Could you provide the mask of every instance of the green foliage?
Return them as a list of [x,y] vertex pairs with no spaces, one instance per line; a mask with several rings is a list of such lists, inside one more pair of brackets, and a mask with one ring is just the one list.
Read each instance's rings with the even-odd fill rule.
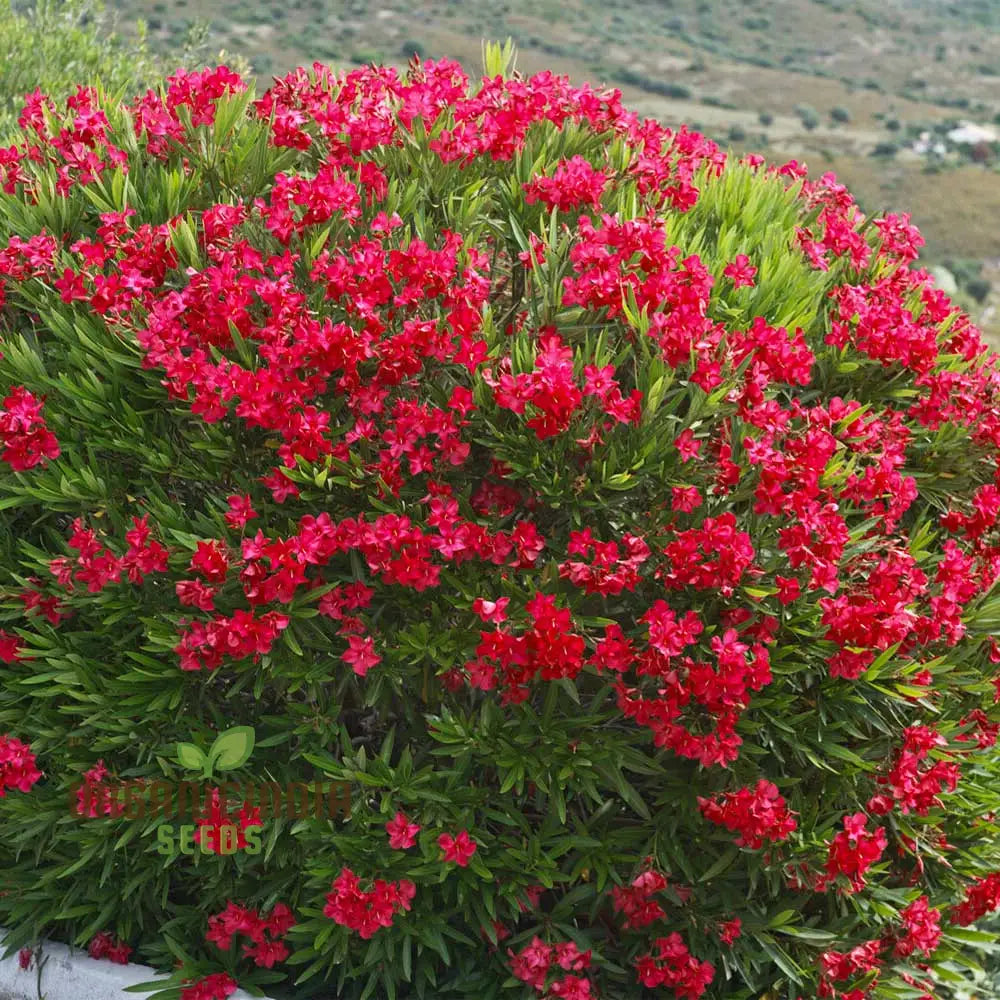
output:
[[[0,146],[17,138],[17,120],[24,103],[25,95],[38,89],[60,102],[81,86],[101,85],[110,103],[140,92],[180,66],[195,68],[209,61],[228,62],[236,71],[247,74],[250,66],[242,56],[229,57],[224,50],[208,54],[209,26],[197,21],[185,33],[169,56],[151,50],[146,25],[141,19],[135,26],[117,24],[100,0],[34,0],[26,6],[16,5],[14,0],[0,0]],[[120,35],[118,28],[133,29]]]
[[0,140],[13,134],[25,94],[38,88],[58,99],[68,96],[77,86],[101,81],[109,93],[132,94],[151,84],[163,71],[158,62],[149,52],[144,29],[141,25],[137,37],[126,41],[110,30],[109,19],[99,0],[41,0],[24,10],[12,7],[12,0],[0,0]]

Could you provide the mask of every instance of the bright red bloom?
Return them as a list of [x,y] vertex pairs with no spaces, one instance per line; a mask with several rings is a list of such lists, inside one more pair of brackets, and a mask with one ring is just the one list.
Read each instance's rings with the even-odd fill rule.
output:
[[0,459],[8,463],[14,471],[26,471],[47,460],[53,460],[60,455],[59,444],[54,434],[49,431],[41,414],[42,400],[37,400],[24,386],[16,386],[3,401],[0,411],[0,444],[3,448]]
[[375,651],[372,637],[351,635],[347,637],[349,649],[342,654],[342,659],[351,666],[355,674],[362,677],[366,676],[367,671],[381,662],[381,658]]
[[220,583],[225,581],[229,567],[229,560],[224,544],[216,540],[198,542],[196,551],[190,562],[190,569],[198,573],[211,583]]
[[0,740],[0,798],[5,797],[7,789],[15,789],[22,792],[28,792],[43,775],[36,767],[36,759],[29,746],[10,736],[2,736]]
[[238,983],[225,973],[214,973],[199,980],[183,988],[180,995],[180,1000],[225,1000],[237,991]]
[[744,788],[734,792],[725,793],[719,801],[698,797],[699,808],[706,819],[740,833],[736,844],[759,850],[767,840],[776,843],[785,840],[797,828],[797,823],[775,785],[765,779],[760,779],[755,789]]
[[120,964],[127,964],[128,958],[132,951],[131,947],[116,938],[108,932],[100,932],[93,937],[88,946],[88,953],[91,958],[98,959],[105,959]]
[[269,915],[262,915],[258,910],[248,908],[229,902],[225,910],[208,918],[207,942],[214,943],[221,950],[228,950],[234,937],[239,935],[249,939],[243,946],[243,956],[252,959],[257,966],[270,968],[287,958],[290,952],[287,946],[279,940],[296,924],[290,909],[283,903],[276,904]]
[[470,839],[468,832],[463,830],[455,838],[446,833],[439,836],[438,844],[444,852],[443,861],[452,862],[462,867],[467,866],[478,845]]
[[734,258],[733,262],[724,269],[723,274],[732,280],[735,288],[746,287],[752,287],[758,269],[750,264],[748,256],[744,254],[739,254]]
[[401,911],[408,911],[416,891],[414,884],[406,879],[393,883],[376,879],[369,890],[361,890],[360,880],[349,868],[344,868],[333,884],[323,913],[337,923],[355,930],[364,939],[370,938],[381,928],[391,926],[395,915]]
[[628,887],[613,886],[611,890],[612,902],[615,912],[623,913],[625,928],[630,929],[640,929],[666,916],[666,911],[652,897],[666,888],[668,884],[666,877],[660,873],[652,870],[641,872]]
[[835,836],[829,846],[825,877],[821,879],[819,887],[823,888],[840,874],[846,875],[851,883],[848,892],[859,892],[865,884],[864,874],[879,861],[888,841],[885,830],[879,826],[872,834],[866,830],[867,818],[864,813],[858,813],[844,818],[844,830]]
[[895,945],[894,954],[898,957],[908,957],[918,950],[929,957],[937,948],[942,936],[940,925],[940,910],[930,908],[928,897],[920,896],[900,912],[904,930]]
[[588,161],[578,155],[569,160],[558,163],[551,177],[538,177],[524,185],[526,203],[531,204],[539,200],[548,207],[564,212],[585,207],[599,208],[602,194],[609,180],[606,174],[596,170]]
[[741,931],[742,923],[740,918],[736,917],[728,921],[723,922],[719,924],[718,931],[720,941],[725,944],[731,944],[741,936]]
[[540,992],[544,990],[547,977],[553,962],[554,954],[554,948],[536,936],[516,955],[512,950],[508,949],[512,974],[517,978]]
[[389,834],[390,845],[393,849],[402,850],[411,848],[416,842],[416,836],[421,828],[418,824],[410,822],[407,816],[402,812],[397,812],[394,818],[386,824],[386,829]]
[[636,964],[640,983],[649,990],[664,985],[672,989],[677,997],[687,1000],[696,1000],[703,995],[714,978],[714,967],[709,963],[699,961],[691,955],[679,934],[673,933],[667,937],[654,939],[655,950],[653,954],[640,957]]
[[583,977],[571,976],[565,976],[553,982],[549,988],[549,995],[564,1000],[591,1000],[591,984],[589,980]]
[[203,813],[195,818],[197,828],[194,834],[194,841],[200,844],[203,850],[210,853],[219,854],[232,845],[236,851],[245,849],[250,845],[245,833],[249,827],[262,827],[262,820],[259,807],[249,808],[246,803],[242,804],[234,820],[231,814],[231,806],[222,796],[219,788],[212,788],[202,803]]
[[494,601],[481,598],[476,598],[473,603],[472,609],[483,621],[497,623],[501,623],[507,619],[506,610],[510,600],[508,597],[501,597]]
[[950,921],[961,926],[967,926],[977,921],[983,916],[1000,908],[1000,871],[978,879],[966,888],[965,897],[962,902],[953,908]]
[[555,944],[555,962],[565,971],[578,971],[588,968],[591,963],[592,952],[589,948],[586,952],[581,952],[575,943],[570,941]]
[[863,973],[879,969],[882,963],[880,956],[881,943],[874,939],[845,952],[827,951],[820,956],[820,967],[824,980],[837,982],[853,978]]
[[257,512],[253,509],[250,495],[233,495],[227,498],[227,502],[230,509],[224,516],[227,524],[234,529],[238,529],[244,527],[250,519],[258,517]]

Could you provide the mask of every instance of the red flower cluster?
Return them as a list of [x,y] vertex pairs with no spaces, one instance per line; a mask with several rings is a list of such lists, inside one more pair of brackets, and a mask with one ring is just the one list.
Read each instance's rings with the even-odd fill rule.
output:
[[[127,154],[110,142],[109,121],[99,106],[95,88],[82,86],[66,101],[70,119],[63,128],[58,128],[58,114],[54,116],[56,124],[46,115],[46,110],[55,111],[55,103],[38,90],[26,96],[26,102],[18,121],[23,130],[34,132],[38,143],[25,148],[23,156],[55,167],[57,193],[65,197],[74,185],[86,185],[100,178],[106,168],[127,167]],[[8,165],[7,185],[22,184],[28,187],[27,179],[14,163]]]
[[[889,957],[908,958],[918,951],[929,957],[939,944],[942,934],[939,924],[940,912],[930,908],[927,896],[921,896],[901,911],[902,930],[888,930],[880,939],[869,940],[845,952],[828,951],[821,954],[819,962],[821,975],[818,994],[822,998],[842,996],[846,1000],[862,1000],[876,990],[883,965]],[[855,979],[872,972],[876,973],[863,989],[854,989],[840,994],[833,984]],[[912,985],[921,985],[904,975],[904,979]]]
[[589,562],[568,559],[559,565],[560,577],[568,580],[588,594],[618,595],[625,590],[634,591],[641,581],[639,567],[649,559],[651,550],[642,537],[626,533],[622,537],[622,545],[628,555],[624,556],[616,541],[602,542],[595,539],[588,527],[580,531],[570,531],[567,554],[590,558]]
[[194,834],[194,841],[200,844],[203,850],[210,853],[222,853],[224,848],[223,838],[234,836],[231,831],[235,831],[235,850],[242,850],[250,846],[245,832],[252,827],[261,828],[263,824],[259,808],[242,803],[235,819],[231,815],[229,803],[223,799],[220,788],[212,788],[202,804],[205,810],[203,814],[195,818],[197,829]]
[[184,987],[181,991],[180,1000],[225,1000],[237,990],[239,984],[226,973],[214,973]]
[[121,558],[102,545],[95,531],[85,526],[80,518],[74,520],[68,546],[78,553],[76,560],[66,557],[58,557],[50,561],[49,570],[65,590],[73,591],[74,583],[85,584],[89,593],[97,593],[110,584],[120,582],[123,572],[131,583],[140,584],[148,574],[167,572],[169,552],[162,544],[151,537],[152,531],[146,515],[141,518],[133,517],[133,526],[124,536],[129,547]]
[[737,917],[719,924],[718,931],[720,941],[725,944],[731,944],[741,936],[742,932],[742,923],[741,919]]
[[589,161],[578,155],[569,160],[557,162],[551,177],[538,176],[524,185],[526,203],[531,204],[540,201],[548,208],[566,212],[588,207],[599,210],[602,195],[610,180],[609,174],[594,169]]
[[[696,613],[688,612],[680,622],[665,601],[659,600],[639,620],[648,624],[650,648],[634,657],[630,645],[613,626],[607,628],[605,642],[598,645],[598,655],[606,659],[609,651],[614,658],[608,662],[616,669],[636,658],[638,675],[656,678],[655,697],[647,697],[641,690],[627,687],[622,681],[615,686],[622,713],[654,731],[656,745],[669,747],[678,755],[699,761],[704,766],[725,765],[737,759],[742,740],[734,729],[750,699],[750,692],[764,688],[772,679],[766,643],[771,642],[777,622],[769,617],[746,627],[743,637],[764,640],[749,646],[735,628],[727,628],[722,635],[713,636],[709,644],[716,663],[698,661],[686,656],[678,662],[674,658],[704,630]],[[723,617],[724,625],[745,625],[752,616],[742,611]],[[707,725],[709,732],[700,733],[691,729]],[[685,724],[684,714],[691,716],[691,724]]]
[[0,660],[6,663],[14,663],[20,661],[21,641],[19,637],[0,628]]
[[728,511],[716,518],[706,518],[701,527],[677,532],[674,539],[663,550],[669,562],[669,569],[657,571],[656,577],[669,589],[679,590],[685,587],[719,591],[723,596],[730,596],[747,571],[751,569],[755,553],[748,533],[737,530],[736,516]]
[[[846,952],[826,951],[820,957],[819,963],[822,977],[818,991],[820,997],[834,997],[836,993],[833,983],[855,978],[862,974],[880,969],[882,964],[881,952],[883,944],[878,940],[873,940],[857,946]],[[861,1000],[866,995],[860,991],[852,991],[861,995],[853,997],[849,994],[845,994],[845,1000]]]
[[660,904],[653,900],[654,895],[666,889],[668,881],[664,875],[654,870],[645,870],[635,877],[629,886],[623,887],[614,886],[611,890],[612,904],[616,913],[622,913],[624,917],[624,926],[631,930],[640,929],[665,917],[667,913]]
[[652,954],[640,957],[636,964],[640,982],[648,989],[654,989],[660,986],[669,986],[680,1000],[696,1000],[704,994],[714,977],[714,967],[708,962],[700,961],[692,956],[678,933],[672,933],[668,937],[655,939],[653,943],[655,950]]
[[409,910],[416,891],[414,884],[406,879],[393,883],[375,878],[369,890],[361,890],[360,879],[349,869],[345,867],[333,883],[323,913],[337,923],[358,932],[362,939],[371,938],[379,929],[391,926],[396,913]]
[[152,89],[129,108],[135,119],[137,133],[145,139],[145,150],[149,155],[165,159],[172,148],[184,148],[185,130],[179,109],[183,108],[189,115],[193,125],[211,125],[215,122],[216,103],[223,94],[240,92],[246,89],[240,77],[223,65],[215,69],[190,72],[182,70],[168,78],[166,92],[163,98]]
[[765,779],[760,779],[755,789],[745,788],[722,794],[721,801],[699,797],[698,804],[703,816],[707,819],[741,835],[735,840],[738,846],[759,849],[768,841],[775,843],[786,840],[797,827],[797,823],[775,785]]
[[517,703],[526,700],[530,693],[529,682],[539,675],[543,681],[577,677],[584,665],[585,640],[572,629],[572,619],[569,609],[556,607],[556,597],[537,592],[524,606],[532,622],[532,627],[521,636],[513,635],[509,629],[501,627],[491,632],[480,632],[481,641],[476,648],[477,659],[466,662],[464,668],[472,685],[488,691],[496,686],[498,677],[502,683],[504,702]]
[[930,908],[928,897],[920,896],[900,912],[904,930],[895,945],[894,954],[898,957],[908,957],[918,950],[929,957],[937,947],[942,936],[940,925],[940,910]]
[[888,775],[879,780],[891,789],[893,799],[882,803],[886,796],[878,796],[868,804],[871,811],[884,814],[892,808],[893,800],[904,814],[914,811],[921,816],[927,815],[930,809],[941,806],[940,792],[955,790],[961,775],[960,766],[952,759],[939,759],[933,762],[928,758],[931,751],[947,745],[947,741],[934,729],[928,726],[912,726],[904,729],[904,742]]
[[499,378],[494,378],[491,370],[481,372],[484,381],[492,388],[496,404],[521,416],[530,404],[534,414],[526,423],[543,440],[565,432],[586,396],[598,398],[603,413],[612,418],[608,426],[613,427],[615,422],[637,423],[640,417],[641,392],[635,391],[626,399],[609,373],[598,376],[596,369],[588,371],[586,389],[581,391],[574,380],[573,351],[553,328],[545,328],[538,333],[538,351],[532,372],[511,374],[507,359],[501,364]]
[[817,889],[822,891],[839,875],[846,875],[851,882],[847,892],[859,892],[865,885],[864,873],[880,860],[888,842],[885,830],[879,826],[873,833],[866,830],[868,820],[863,812],[844,817],[844,830],[837,834],[829,844],[825,875],[818,880]]
[[41,412],[42,401],[37,399],[24,387],[18,386],[3,400],[3,408],[0,412],[0,446],[4,447],[0,457],[16,471],[27,471],[47,459],[56,459],[61,452],[56,437],[47,427]]
[[0,737],[0,798],[5,797],[7,789],[15,789],[27,793],[37,781],[42,777],[42,773],[36,768],[36,759],[29,746],[8,735]]
[[123,798],[115,787],[105,782],[109,772],[103,760],[99,759],[95,766],[84,773],[84,783],[76,789],[76,810],[78,815],[96,818],[101,814],[117,818],[123,815],[125,806]]
[[219,615],[209,622],[196,621],[191,623],[174,650],[180,655],[180,669],[193,671],[218,669],[226,657],[240,659],[250,656],[256,661],[270,650],[277,637],[289,624],[289,616],[276,612],[268,612],[257,618],[251,611],[238,610],[230,617]]
[[757,268],[752,265],[749,258],[746,254],[738,254],[734,259],[723,271],[724,276],[731,279],[735,288],[746,287],[753,287],[757,272]]
[[[581,952],[573,941],[567,941],[551,945],[536,936],[518,954],[508,949],[512,975],[541,993],[545,993],[549,975],[557,969],[573,972],[589,969],[592,951]],[[579,997],[589,996],[590,982],[582,977],[569,976],[548,985],[548,991],[551,995],[575,1000]]]
[[967,888],[962,902],[954,906],[951,913],[951,921],[961,926],[967,926],[974,923],[983,916],[1000,908],[1000,872],[995,872],[977,880]]
[[131,947],[107,932],[99,932],[91,940],[88,946],[88,955],[94,959],[105,959],[120,964],[128,964],[128,958],[132,951]]
[[258,910],[246,908],[230,902],[223,912],[209,917],[206,941],[216,944],[219,950],[228,951],[234,937],[238,935],[250,939],[243,946],[243,956],[252,959],[258,967],[272,968],[274,964],[285,960],[289,954],[288,946],[280,941],[296,923],[291,910],[283,903],[275,904],[270,913],[263,916]]

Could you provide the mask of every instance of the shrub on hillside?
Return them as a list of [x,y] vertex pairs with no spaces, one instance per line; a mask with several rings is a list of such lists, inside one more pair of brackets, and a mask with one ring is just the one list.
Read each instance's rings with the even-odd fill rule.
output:
[[663,80],[644,72],[627,67],[616,68],[612,75],[616,82],[637,87],[664,97],[674,99],[689,99],[693,96],[690,88],[684,85]]
[[821,121],[819,114],[811,105],[801,104],[795,107],[795,113],[799,118],[801,123],[806,130],[811,131],[815,129],[820,125]]
[[[488,78],[472,85],[456,64],[292,74],[257,98],[226,68],[171,77],[164,91],[102,108],[86,89],[61,108],[36,97],[25,110],[20,146],[0,159],[2,314],[0,736],[0,917],[11,950],[53,934],[101,956],[178,968],[164,996],[197,1000],[299,980],[340,996],[632,998],[658,986],[681,998],[915,997],[946,991],[988,936],[968,927],[1000,903],[997,671],[1000,376],[970,322],[912,265],[921,240],[905,216],[865,219],[830,174],[810,181],[799,163],[728,162],[707,139],[627,114],[616,92],[595,92],[549,74],[513,79],[504,53],[488,50]],[[350,816],[288,815],[259,790],[347,782]],[[187,834],[162,808],[181,781],[195,788]]]
[[[99,0],[39,0],[13,7],[11,0],[0,0],[0,146],[8,145],[17,138],[17,119],[27,94],[38,91],[62,102],[83,85],[100,84],[107,96],[103,100],[112,104],[162,79],[165,72],[179,64],[191,67],[203,66],[207,55],[207,25],[200,22],[190,26],[169,58],[149,50],[145,24],[138,22],[133,37],[124,37],[112,29],[117,25]],[[241,56],[229,61],[239,72],[249,73],[249,64]],[[211,55],[216,62],[228,57],[224,51]],[[152,10],[162,13],[165,5],[155,3]],[[149,27],[154,27],[155,18],[149,19]]]
[[0,142],[6,140],[16,128],[16,120],[26,94],[38,89],[62,100],[83,83],[101,82],[109,92],[131,94],[151,84],[159,72],[157,62],[148,51],[144,34],[127,43],[110,31],[103,7],[95,0],[41,0],[24,10],[13,10],[10,0],[0,0]]

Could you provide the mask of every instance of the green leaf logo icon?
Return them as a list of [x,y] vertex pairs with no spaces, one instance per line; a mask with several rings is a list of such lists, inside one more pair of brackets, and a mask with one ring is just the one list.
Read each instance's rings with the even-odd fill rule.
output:
[[214,742],[209,752],[210,763],[220,770],[231,770],[239,767],[248,760],[253,750],[255,742],[255,734],[253,728],[249,726],[239,726],[228,729],[219,735]]
[[209,761],[204,754],[197,746],[192,743],[177,743],[177,759],[183,768],[189,770],[202,770]]
[[177,746],[177,760],[185,770],[201,771],[201,776],[207,780],[211,779],[216,768],[222,771],[231,770],[239,767],[249,759],[255,744],[255,733],[251,726],[237,726],[220,733],[215,740],[207,755],[193,743],[179,742]]

